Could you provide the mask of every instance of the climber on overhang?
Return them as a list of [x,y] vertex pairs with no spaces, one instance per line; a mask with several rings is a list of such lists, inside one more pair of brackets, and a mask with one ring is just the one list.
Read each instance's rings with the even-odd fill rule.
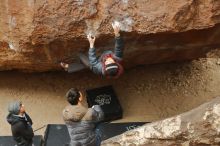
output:
[[[120,34],[120,23],[116,21],[112,25],[114,31],[115,37],[115,48],[113,53],[111,50],[107,50],[103,52],[101,56],[99,57],[96,56],[96,50],[94,46],[95,40],[96,38],[90,34],[88,35],[87,36],[90,46],[88,53],[88,57],[81,53],[80,52],[79,57],[81,61],[84,65],[88,67],[96,74],[97,74],[108,77],[109,78],[118,78],[123,72],[123,68],[121,64],[123,54],[123,50],[124,46],[123,40]],[[61,66],[66,70],[69,72],[71,72],[73,66],[70,64],[65,63],[61,62]]]

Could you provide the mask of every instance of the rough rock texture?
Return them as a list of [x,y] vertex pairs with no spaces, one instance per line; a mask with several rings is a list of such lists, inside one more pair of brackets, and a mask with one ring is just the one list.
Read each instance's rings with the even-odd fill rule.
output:
[[114,43],[111,22],[117,20],[121,22],[126,44],[124,61],[125,67],[131,67],[140,64],[146,64],[198,58],[205,55],[205,53],[211,49],[220,47],[220,0],[172,0],[168,1],[156,0],[140,0],[136,1],[130,0],[1,0],[0,5],[0,70],[19,69],[19,70],[40,71],[55,70],[60,69],[56,62],[63,60],[73,62],[77,60],[76,55],[79,51],[87,52],[89,46],[85,35],[90,32],[97,35],[96,47],[102,51],[106,49],[113,48]]
[[114,146],[112,145],[119,146],[175,146],[197,146],[214,145],[219,146],[220,144],[220,97],[217,97],[209,102],[202,105],[190,111],[164,120],[151,123],[143,126],[134,130],[129,131],[120,135],[107,140],[102,143],[102,146]]

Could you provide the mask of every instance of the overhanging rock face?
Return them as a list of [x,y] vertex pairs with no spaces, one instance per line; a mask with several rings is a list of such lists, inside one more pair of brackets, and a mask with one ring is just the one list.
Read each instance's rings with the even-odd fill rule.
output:
[[160,121],[155,122],[148,124],[136,129],[126,132],[118,136],[114,137],[102,142],[102,146],[207,146],[220,146],[220,140],[219,136],[220,132],[220,96],[188,112]]
[[140,64],[147,64],[181,60],[192,59],[204,56],[210,49],[214,49],[220,47],[220,0],[177,0],[167,1],[155,0],[153,1],[141,0],[134,1],[132,0],[55,0],[1,0],[0,5],[0,70],[6,70],[15,69],[33,71],[39,71],[56,70],[61,69],[57,63],[61,60],[66,60],[77,61],[77,52],[87,52],[89,45],[85,35],[90,32],[98,36],[95,46],[98,48],[99,52],[114,47],[113,32],[111,24],[115,19],[122,23],[123,34],[126,44],[124,56],[124,63],[126,67],[131,67]]

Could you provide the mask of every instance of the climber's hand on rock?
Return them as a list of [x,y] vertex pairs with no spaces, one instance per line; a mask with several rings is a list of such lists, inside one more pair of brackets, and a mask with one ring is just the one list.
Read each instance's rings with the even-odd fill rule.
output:
[[120,36],[120,32],[119,34],[120,30],[120,23],[118,21],[114,21],[116,22],[112,23],[112,26],[114,30],[114,33],[116,37]]
[[90,33],[89,35],[87,35],[88,40],[90,44],[90,48],[93,48],[94,47],[95,39],[96,39],[94,35],[93,37]]
[[62,62],[60,64],[62,68],[65,68],[63,69],[67,70],[69,66],[69,64]]

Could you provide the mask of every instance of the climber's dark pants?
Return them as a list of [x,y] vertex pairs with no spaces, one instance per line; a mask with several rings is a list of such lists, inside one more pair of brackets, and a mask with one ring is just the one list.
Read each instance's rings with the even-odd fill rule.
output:
[[90,66],[89,60],[87,56],[85,54],[81,53],[78,54],[78,55],[82,64],[86,65],[85,66],[89,68]]

